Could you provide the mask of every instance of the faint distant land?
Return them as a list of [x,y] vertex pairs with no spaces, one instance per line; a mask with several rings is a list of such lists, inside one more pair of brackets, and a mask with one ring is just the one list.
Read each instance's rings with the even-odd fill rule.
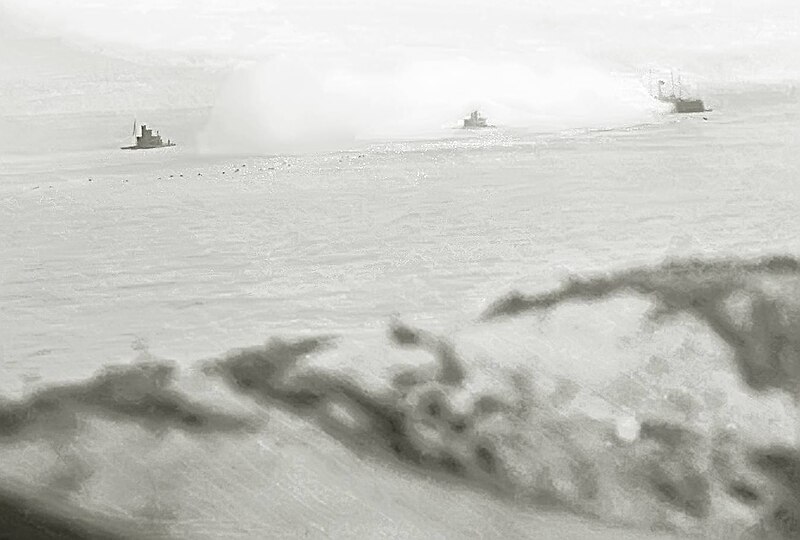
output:
[[494,126],[487,125],[487,118],[481,117],[479,111],[475,110],[470,115],[470,117],[463,119],[463,129],[468,129],[489,128]]
[[122,147],[120,148],[128,150],[143,149],[147,149],[176,146],[170,139],[165,144],[157,131],[155,135],[153,135],[152,130],[147,128],[145,124],[141,125],[141,135],[137,137],[137,124],[134,120],[133,135],[136,139],[136,145]]
[[[679,74],[677,87],[672,74],[670,74],[671,86],[671,90],[669,95],[665,95],[663,91],[663,86],[667,83],[663,80],[658,80],[658,86],[656,98],[660,101],[672,104],[674,113],[685,113],[706,112],[712,109],[706,109],[702,99],[685,99],[682,94],[682,87]],[[675,93],[676,87],[678,94]]]

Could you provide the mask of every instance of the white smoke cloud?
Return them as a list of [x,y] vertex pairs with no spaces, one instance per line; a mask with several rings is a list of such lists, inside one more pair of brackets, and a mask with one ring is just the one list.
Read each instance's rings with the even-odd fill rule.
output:
[[636,77],[615,75],[565,57],[557,59],[549,54],[526,59],[476,59],[460,56],[449,58],[405,59],[388,67],[341,65],[336,65],[317,59],[284,57],[234,73],[222,91],[207,129],[200,138],[201,147],[208,151],[227,152],[270,152],[342,147],[358,140],[446,136],[471,109],[479,108],[495,125],[541,131],[586,127],[609,127],[645,121],[658,107]]

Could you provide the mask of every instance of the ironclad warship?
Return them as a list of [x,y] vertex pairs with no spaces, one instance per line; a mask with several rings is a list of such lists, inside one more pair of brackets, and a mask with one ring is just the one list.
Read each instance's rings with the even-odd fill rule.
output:
[[122,147],[121,149],[129,150],[158,148],[176,146],[169,138],[165,144],[157,130],[154,136],[152,129],[148,129],[143,123],[141,126],[141,135],[137,135],[137,124],[134,120],[133,135],[135,138],[135,145]]
[[481,116],[480,115],[479,111],[475,110],[470,115],[470,117],[463,119],[463,129],[467,129],[488,128],[493,126],[487,125],[487,119]]
[[656,97],[659,101],[672,104],[674,113],[687,113],[706,112],[712,110],[706,108],[702,99],[687,99],[682,96],[682,87],[679,75],[678,80],[677,89],[678,95],[675,94],[676,86],[671,74],[671,90],[670,95],[665,95],[663,91],[663,86],[667,83],[663,80],[658,80],[658,92]]

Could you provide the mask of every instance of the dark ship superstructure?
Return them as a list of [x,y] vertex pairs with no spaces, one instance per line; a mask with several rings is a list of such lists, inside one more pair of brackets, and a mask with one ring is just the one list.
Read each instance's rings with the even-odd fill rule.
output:
[[655,96],[659,101],[671,104],[673,108],[673,113],[687,113],[706,112],[712,110],[706,108],[701,99],[687,99],[682,96],[682,88],[679,75],[678,80],[677,89],[678,95],[675,94],[676,86],[674,80],[671,75],[671,91],[669,95],[665,95],[663,91],[663,86],[667,83],[662,80],[658,80],[658,94]]
[[145,124],[141,125],[141,135],[136,136],[137,129],[136,122],[134,122],[133,134],[136,138],[136,144],[131,146],[122,147],[122,149],[127,149],[131,150],[136,149],[149,149],[176,146],[169,138],[165,144],[157,130],[154,136],[152,129],[148,129]]
[[470,115],[470,117],[463,119],[463,129],[471,129],[493,127],[488,125],[486,118],[480,116],[479,111],[475,110]]

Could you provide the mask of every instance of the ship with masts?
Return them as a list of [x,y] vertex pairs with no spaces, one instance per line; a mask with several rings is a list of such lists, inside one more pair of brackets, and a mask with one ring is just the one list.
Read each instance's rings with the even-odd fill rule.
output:
[[130,146],[121,147],[121,149],[128,150],[162,148],[175,146],[175,143],[168,139],[165,144],[157,130],[154,135],[152,129],[148,129],[143,123],[141,126],[141,134],[137,136],[137,123],[134,119],[133,130],[133,137],[135,137],[135,144]]
[[670,95],[664,93],[663,88],[667,82],[663,80],[658,80],[657,94],[655,98],[662,102],[671,104],[673,108],[673,113],[688,113],[707,112],[712,110],[705,107],[704,102],[700,99],[684,98],[680,75],[678,75],[677,86],[673,75],[671,72],[670,77]]

